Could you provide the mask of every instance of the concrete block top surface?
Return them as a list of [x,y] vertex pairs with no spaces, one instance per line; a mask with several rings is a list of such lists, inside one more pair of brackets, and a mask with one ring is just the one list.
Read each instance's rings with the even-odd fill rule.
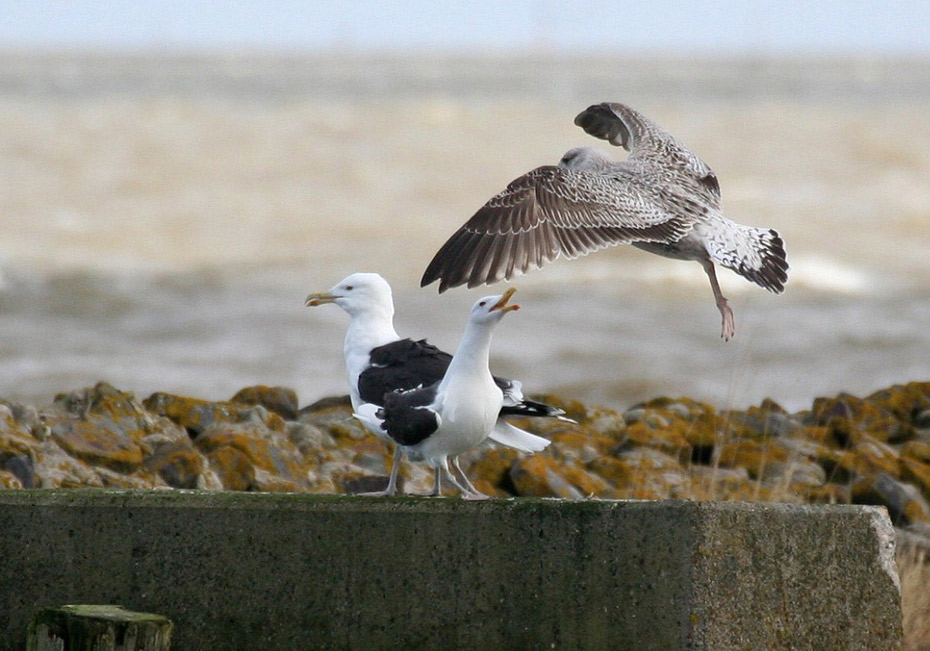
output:
[[58,489],[0,491],[0,504],[42,506],[78,506],[86,508],[108,508],[115,507],[150,508],[236,509],[263,510],[267,509],[316,510],[331,512],[357,512],[462,513],[517,512],[542,509],[566,513],[606,513],[620,510],[675,511],[753,514],[760,517],[859,517],[887,519],[884,507],[853,505],[822,505],[757,502],[672,500],[566,500],[558,498],[513,498],[469,501],[456,498],[423,498],[410,496],[376,497],[298,493],[272,493],[181,490]]

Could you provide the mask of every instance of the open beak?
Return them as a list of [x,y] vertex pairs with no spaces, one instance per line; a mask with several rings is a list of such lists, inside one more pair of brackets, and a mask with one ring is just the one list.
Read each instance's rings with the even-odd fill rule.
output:
[[517,304],[508,305],[507,303],[516,291],[516,288],[512,287],[507,289],[496,304],[490,308],[489,312],[500,311],[503,313],[519,310],[520,306]]
[[309,294],[305,301],[305,306],[311,307],[334,302],[337,297],[327,291],[328,292],[318,292]]

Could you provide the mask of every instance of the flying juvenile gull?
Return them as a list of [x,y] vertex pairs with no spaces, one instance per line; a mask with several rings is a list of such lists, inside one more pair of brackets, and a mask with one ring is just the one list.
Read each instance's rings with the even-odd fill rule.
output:
[[[483,297],[474,304],[459,345],[441,380],[430,386],[386,394],[383,406],[367,403],[360,405],[354,415],[370,427],[381,428],[413,458],[425,460],[435,471],[434,495],[441,495],[441,477],[444,472],[466,498],[484,498],[488,497],[476,490],[458,464],[457,456],[482,444],[492,434],[504,403],[504,394],[489,371],[489,353],[492,330],[507,312],[518,310],[519,305],[507,303],[516,289],[510,288],[503,295]],[[464,483],[459,482],[448,466],[449,457]]]
[[[384,278],[374,273],[355,273],[344,279],[327,291],[312,293],[306,299],[307,306],[335,303],[350,315],[350,320],[344,343],[344,354],[351,401],[354,411],[363,403],[383,405],[385,395],[397,390],[406,390],[432,385],[443,378],[453,357],[423,340],[401,339],[393,327],[394,306],[390,286]],[[494,377],[496,383],[503,393],[503,404],[499,415],[554,417],[562,418],[563,411],[545,404],[524,399],[520,381]],[[492,441],[526,452],[541,451],[549,444],[548,440],[517,429],[500,418],[490,436]],[[396,491],[396,481],[403,453],[402,447],[396,446],[390,478],[384,494],[393,495]],[[373,433],[390,443],[394,442],[381,427],[368,426]]]
[[784,291],[788,266],[782,239],[775,230],[745,226],[726,219],[720,208],[720,186],[711,168],[666,131],[630,107],[617,103],[601,103],[585,109],[573,121],[589,134],[629,151],[627,158],[619,163],[592,147],[570,149],[556,166],[541,166],[512,181],[505,190],[493,197],[444,244],[423,273],[421,287],[440,280],[439,291],[465,284],[469,287],[498,282],[540,267],[561,257],[575,258],[608,246],[626,243],[666,257],[699,262],[707,273],[722,320],[722,337],[728,341],[734,334],[733,313],[719,287],[713,263],[721,264],[775,294]]

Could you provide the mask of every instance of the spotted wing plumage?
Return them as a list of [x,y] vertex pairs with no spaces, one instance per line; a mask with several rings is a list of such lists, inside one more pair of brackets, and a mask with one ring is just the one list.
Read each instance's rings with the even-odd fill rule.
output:
[[[544,165],[516,179],[503,191],[493,197],[446,242],[430,263],[421,281],[421,287],[440,280],[439,291],[466,284],[470,287],[497,282],[542,266],[560,257],[575,258],[608,246],[635,241],[662,241],[679,239],[691,228],[694,218],[686,214],[669,215],[632,176],[627,177],[621,168],[613,178],[587,171]],[[624,186],[623,193],[616,190],[618,182]]]
[[663,172],[680,175],[676,182],[702,194],[719,209],[720,189],[718,180],[712,169],[701,159],[669,133],[637,111],[626,105],[614,102],[605,102],[590,106],[576,116],[574,123],[590,135],[605,140],[630,152],[628,160]]

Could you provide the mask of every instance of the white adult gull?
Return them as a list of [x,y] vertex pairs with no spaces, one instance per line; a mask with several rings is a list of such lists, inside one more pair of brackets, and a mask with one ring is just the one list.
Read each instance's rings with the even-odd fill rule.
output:
[[[383,405],[385,395],[398,390],[406,390],[433,385],[444,377],[452,356],[423,340],[416,341],[398,336],[393,324],[394,307],[390,285],[377,273],[355,273],[342,280],[327,291],[311,293],[306,300],[306,305],[315,306],[332,303],[342,308],[350,317],[344,344],[344,355],[352,406],[355,411],[364,403]],[[542,403],[526,400],[522,394],[522,385],[518,381],[495,377],[495,382],[502,391],[503,401],[498,420],[490,437],[492,441],[526,452],[541,451],[550,441],[510,426],[502,417],[509,415],[515,416],[562,417],[563,411]],[[404,448],[396,446],[389,484],[383,494],[395,495],[397,478]],[[395,441],[379,426],[367,425],[373,433],[391,443]]]
[[[481,298],[473,306],[460,343],[441,381],[430,386],[386,394],[383,406],[365,402],[355,410],[356,417],[370,427],[382,429],[414,459],[422,459],[435,469],[434,495],[441,494],[441,477],[444,472],[453,484],[468,498],[483,498],[488,497],[476,490],[458,464],[457,456],[479,446],[491,436],[504,403],[504,394],[489,371],[489,355],[492,330],[506,313],[520,309],[517,304],[507,304],[515,290],[511,287],[502,295]],[[463,483],[450,471],[448,463],[450,458]]]
[[740,225],[722,215],[720,186],[712,169],[673,136],[635,110],[621,103],[600,103],[585,109],[573,121],[589,134],[626,149],[630,155],[618,162],[592,147],[570,149],[556,166],[541,166],[519,177],[477,211],[437,252],[422,277],[421,287],[439,280],[439,291],[465,284],[469,287],[498,282],[540,267],[561,257],[574,258],[608,246],[626,243],[665,257],[699,262],[707,274],[722,321],[722,338],[729,340],[735,331],[732,311],[716,279],[714,262],[775,293],[783,292],[788,268],[783,241],[775,230]]

